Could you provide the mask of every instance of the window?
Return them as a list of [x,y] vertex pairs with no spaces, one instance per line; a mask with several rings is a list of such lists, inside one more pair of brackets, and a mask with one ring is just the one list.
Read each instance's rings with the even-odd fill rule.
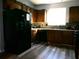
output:
[[54,26],[61,25],[65,25],[66,23],[66,8],[50,8],[52,9],[48,9],[47,12],[47,21],[48,25],[53,25]]

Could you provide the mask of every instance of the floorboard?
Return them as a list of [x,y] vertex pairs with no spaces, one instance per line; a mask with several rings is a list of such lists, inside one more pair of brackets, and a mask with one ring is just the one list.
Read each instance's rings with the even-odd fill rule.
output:
[[73,49],[69,48],[61,47],[51,46],[47,44],[36,44],[34,45],[29,49],[26,51],[25,51],[19,55],[11,54],[9,53],[7,54],[8,53],[0,54],[1,55],[3,56],[0,56],[0,59],[75,59],[75,53]]
[[56,46],[52,47],[54,46],[44,45],[40,45],[38,46],[26,53],[20,57],[18,58],[21,59],[75,59],[75,53],[73,49],[65,48],[61,47],[63,48],[59,47],[54,47]]

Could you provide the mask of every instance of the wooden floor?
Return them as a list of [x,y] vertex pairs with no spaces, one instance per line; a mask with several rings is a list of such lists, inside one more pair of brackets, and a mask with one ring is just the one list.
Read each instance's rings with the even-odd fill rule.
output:
[[4,53],[0,54],[0,59],[17,59],[17,55],[9,53]]
[[28,50],[20,54],[21,55],[9,54],[5,53],[2,58],[0,55],[1,58],[0,59],[75,59],[75,54],[73,49],[68,48],[64,48],[60,47],[50,46],[46,44],[37,44],[33,46],[31,46],[33,47]]
[[30,49],[30,50],[23,53],[19,55],[18,54],[18,59],[75,59],[75,54],[73,49],[67,48],[55,47],[47,45],[43,45],[42,44],[34,46]]

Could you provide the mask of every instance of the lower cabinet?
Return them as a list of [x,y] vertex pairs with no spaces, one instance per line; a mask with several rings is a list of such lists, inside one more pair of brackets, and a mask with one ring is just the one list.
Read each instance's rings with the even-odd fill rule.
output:
[[52,45],[54,44],[58,44],[59,46],[59,44],[63,45],[67,45],[74,46],[74,32],[73,31],[69,31],[59,30],[48,30],[47,35],[48,43]]
[[47,30],[39,30],[37,34],[37,38],[39,42],[47,42]]
[[40,29],[36,30],[38,31],[32,30],[32,41],[36,43],[44,42],[48,42],[48,44],[55,45],[53,44],[60,45],[64,45],[73,46],[74,48],[75,44],[74,35],[74,31],[66,30],[38,30]]
[[35,43],[47,42],[47,30],[31,30],[32,32],[31,33],[31,37],[32,37],[31,41]]
[[36,37],[38,30],[31,30],[31,41],[34,41]]

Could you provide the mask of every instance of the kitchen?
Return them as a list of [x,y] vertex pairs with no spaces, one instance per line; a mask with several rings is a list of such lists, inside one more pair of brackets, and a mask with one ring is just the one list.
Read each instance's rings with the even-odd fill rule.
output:
[[[21,0],[20,1],[18,0],[17,1],[13,0],[14,1],[7,0],[5,3],[4,8],[6,8],[15,9],[15,8],[23,10],[27,12],[30,12],[32,14],[31,21],[31,26],[32,24],[31,28],[32,26],[31,31],[32,35],[31,39],[32,37],[32,42],[35,42],[32,44],[36,44],[37,43],[38,44],[43,41],[43,42],[47,42],[49,45],[58,46],[62,46],[74,48],[75,47],[74,36],[74,31],[79,31],[73,28],[73,24],[71,23],[78,22],[79,20],[78,21],[79,17],[78,15],[79,13],[79,6],[78,1],[67,1],[69,2],[65,1],[67,2],[62,2],[50,4],[48,5],[49,4],[42,5],[44,4],[34,5],[31,3],[27,1],[28,2],[25,2]],[[47,13],[48,9],[53,8],[59,8],[63,7],[61,8],[66,7],[66,13],[65,11],[66,15],[63,16],[67,16],[66,17],[66,22],[63,24],[69,23],[68,26],[61,26],[63,25],[57,26],[51,26],[51,23],[46,22],[49,20],[47,20],[48,16],[47,18],[48,12]],[[54,19],[58,17],[54,17],[53,19]],[[61,11],[62,14],[61,14],[63,17],[62,13],[63,15],[64,11],[63,14]],[[53,18],[48,17],[51,19]],[[53,24],[56,25],[56,24],[57,23]],[[39,40],[35,40],[38,39],[39,38]],[[35,5],[35,9],[34,7]],[[57,16],[59,16],[58,14]],[[70,25],[72,26],[69,26]],[[41,39],[43,40],[40,40]]]

